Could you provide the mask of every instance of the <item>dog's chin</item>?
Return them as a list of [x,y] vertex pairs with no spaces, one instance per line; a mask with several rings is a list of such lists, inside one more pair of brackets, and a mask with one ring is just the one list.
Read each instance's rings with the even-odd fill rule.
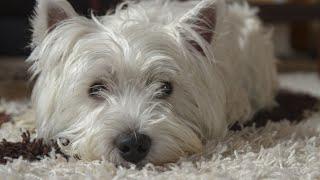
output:
[[85,155],[85,154],[81,156],[77,154],[73,154],[72,156],[78,159],[84,160],[87,161],[96,161],[94,160],[102,161],[100,160],[109,162],[113,164],[117,167],[122,167],[129,168],[134,167],[139,169],[140,168],[144,167],[149,164],[151,164],[154,166],[164,166],[170,164],[175,163],[185,156],[186,155],[182,155],[178,156],[177,155],[173,156],[169,156],[165,157],[167,155],[163,155],[156,157],[158,158],[147,158],[137,163],[132,163],[127,161],[120,157],[120,156],[117,152],[113,152],[107,155],[102,155],[100,156],[98,155],[94,157],[92,156],[89,157]]
[[126,161],[121,158],[115,161],[111,162],[115,164],[117,166],[127,167],[128,168],[133,166],[137,168],[141,168],[145,166],[150,164],[154,166],[165,166],[176,163],[180,162],[180,160],[185,160],[183,159],[189,160],[189,157],[191,161],[193,159],[191,158],[197,157],[202,154],[202,151],[196,151],[196,150],[192,152],[181,152],[181,154],[171,154],[171,155],[167,153],[159,154],[149,154],[147,158],[136,164],[131,163]]
[[174,163],[178,162],[181,157],[175,157],[175,158],[163,160],[161,159],[147,160],[147,159],[140,162],[136,164],[132,163],[129,162],[122,159],[120,159],[115,162],[109,161],[114,164],[116,165],[114,166],[121,167],[129,168],[134,167],[139,169],[151,164],[151,165],[156,166],[165,166]]

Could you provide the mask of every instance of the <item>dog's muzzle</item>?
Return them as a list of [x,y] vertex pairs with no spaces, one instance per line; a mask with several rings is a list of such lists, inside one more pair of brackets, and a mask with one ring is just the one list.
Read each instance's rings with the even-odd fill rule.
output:
[[138,163],[144,159],[147,155],[150,149],[151,145],[151,140],[149,136],[135,132],[128,134],[122,134],[117,137],[115,141],[115,144],[119,151],[120,156],[125,160],[131,163],[137,164]]

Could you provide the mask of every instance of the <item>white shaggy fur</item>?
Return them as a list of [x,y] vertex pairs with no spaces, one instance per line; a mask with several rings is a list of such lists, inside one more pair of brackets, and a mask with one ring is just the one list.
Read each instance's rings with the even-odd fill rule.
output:
[[[211,0],[184,2],[143,1],[137,4],[129,3],[127,8],[120,6],[114,14],[88,19],[77,15],[68,3],[63,0],[39,0],[33,24],[34,28],[33,43],[34,50],[28,61],[33,63],[32,70],[37,80],[33,93],[33,101],[36,111],[38,137],[46,139],[71,140],[67,146],[60,145],[66,153],[77,155],[86,160],[106,159],[116,163],[124,163],[113,143],[114,139],[120,134],[129,131],[136,131],[150,136],[152,140],[151,149],[144,161],[159,164],[175,161],[182,156],[201,153],[206,142],[224,135],[228,126],[235,122],[248,120],[257,110],[272,106],[275,92],[277,88],[277,78],[270,35],[265,33],[253,10],[246,5],[232,4],[227,5],[224,0]],[[95,81],[103,81],[108,87],[109,91],[100,94],[105,98],[101,101],[88,96],[88,89]],[[173,85],[173,93],[166,99],[156,99],[162,81],[170,81]]]

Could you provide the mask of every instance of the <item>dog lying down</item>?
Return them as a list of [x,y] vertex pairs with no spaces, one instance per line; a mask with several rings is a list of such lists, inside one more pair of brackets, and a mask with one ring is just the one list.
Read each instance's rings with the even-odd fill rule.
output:
[[253,9],[246,4],[232,3],[227,4],[224,0],[211,0],[180,2],[174,1],[141,1],[137,3],[125,2],[116,9],[115,13],[89,19],[78,15],[66,0],[38,0],[32,23],[33,27],[32,52],[28,59],[32,66],[31,70],[36,80],[32,98],[36,112],[37,128],[37,136],[45,141],[56,140],[63,153],[87,160],[106,159],[119,165],[152,163],[157,165],[176,161],[180,158],[203,152],[206,143],[211,140],[217,140],[226,134],[229,126],[235,123],[244,124],[253,117],[255,113],[263,109],[269,109],[275,106],[275,97],[278,87],[276,68],[270,35],[262,26]]

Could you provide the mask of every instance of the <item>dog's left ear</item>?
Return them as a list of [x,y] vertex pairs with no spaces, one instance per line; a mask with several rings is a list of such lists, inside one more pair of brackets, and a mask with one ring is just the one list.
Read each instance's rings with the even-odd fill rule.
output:
[[37,45],[42,42],[48,32],[49,32],[62,21],[69,19],[73,17],[78,16],[73,7],[69,4],[67,0],[37,0],[37,5],[35,10],[35,14],[32,20],[31,21],[33,30],[32,43],[33,45]]
[[[195,32],[201,37],[209,43],[213,40],[218,20],[219,18],[220,20],[222,12],[224,9],[224,5],[222,1],[220,0],[204,0],[201,2],[191,10],[188,12],[180,19],[179,23],[186,24]],[[203,52],[203,51],[198,43],[197,43],[193,40],[188,40],[191,44],[195,48],[200,51]],[[183,35],[188,36],[184,34],[183,32]]]

